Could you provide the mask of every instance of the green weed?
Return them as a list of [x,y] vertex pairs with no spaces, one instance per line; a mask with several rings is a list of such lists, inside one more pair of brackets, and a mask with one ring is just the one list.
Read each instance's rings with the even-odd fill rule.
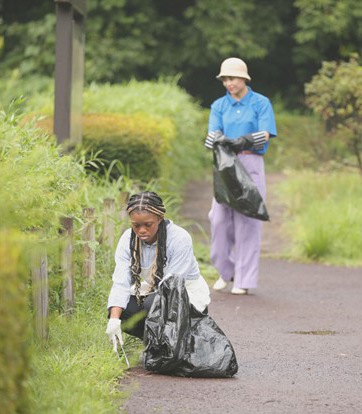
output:
[[362,266],[362,239],[361,235],[362,221],[362,211],[360,207],[362,200],[362,189],[360,176],[356,173],[348,172],[319,173],[311,172],[294,172],[292,177],[290,173],[286,182],[281,184],[279,188],[281,195],[288,207],[288,216],[285,227],[294,242],[294,249],[290,252],[291,256],[321,261],[329,264],[358,266]]

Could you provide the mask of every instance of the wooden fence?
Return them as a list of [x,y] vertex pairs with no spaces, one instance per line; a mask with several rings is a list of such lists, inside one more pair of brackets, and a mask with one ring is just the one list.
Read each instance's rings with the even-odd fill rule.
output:
[[[96,225],[97,219],[94,208],[84,208],[83,211],[82,241],[83,265],[82,269],[83,275],[93,287],[95,285],[96,263],[96,247],[98,243],[107,245],[112,250],[114,246],[115,230],[115,223],[120,221],[121,233],[125,228],[125,220],[127,216],[125,207],[128,201],[129,193],[122,191],[118,204],[119,208],[116,211],[116,200],[108,198],[103,201],[102,220],[102,227],[100,236],[97,244],[96,235]],[[42,244],[33,251],[31,267],[35,330],[38,337],[43,340],[48,338],[49,330],[48,322],[49,308],[48,275],[46,246]],[[62,299],[64,312],[70,317],[74,308],[74,276],[73,261],[74,239],[74,225],[73,218],[69,217],[63,217],[60,221],[60,227],[59,232],[62,238],[62,244],[60,258],[61,271],[63,276]]]

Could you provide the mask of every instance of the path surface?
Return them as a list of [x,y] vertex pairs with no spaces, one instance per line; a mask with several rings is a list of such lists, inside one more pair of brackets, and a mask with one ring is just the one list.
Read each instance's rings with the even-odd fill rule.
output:
[[[249,295],[240,297],[226,293],[213,292],[210,313],[232,342],[238,359],[239,371],[233,379],[189,379],[150,374],[138,367],[131,369],[122,389],[130,393],[130,398],[120,412],[131,414],[188,414],[253,413],[298,414],[362,414],[362,269],[351,269],[309,264],[290,263],[286,261],[268,258],[287,246],[287,242],[280,232],[282,207],[273,193],[274,184],[281,180],[282,175],[268,175],[268,189],[270,194],[267,204],[272,221],[264,225],[263,257],[261,261],[259,287]],[[191,190],[183,209],[184,216],[198,220],[202,217],[206,232],[208,227],[206,215],[209,208],[212,191],[210,182],[190,183]]]

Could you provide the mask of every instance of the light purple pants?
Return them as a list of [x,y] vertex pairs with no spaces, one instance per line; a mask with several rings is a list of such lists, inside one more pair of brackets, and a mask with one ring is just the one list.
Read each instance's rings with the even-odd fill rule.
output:
[[[248,289],[257,287],[260,249],[261,241],[262,221],[248,217],[223,204],[219,204],[213,199],[212,206],[209,214],[209,218],[211,225],[211,244],[210,257],[212,263],[225,281],[234,280],[233,287]],[[251,154],[239,154],[238,156],[253,180],[264,200],[266,196],[266,187],[265,180],[264,161],[262,156]]]

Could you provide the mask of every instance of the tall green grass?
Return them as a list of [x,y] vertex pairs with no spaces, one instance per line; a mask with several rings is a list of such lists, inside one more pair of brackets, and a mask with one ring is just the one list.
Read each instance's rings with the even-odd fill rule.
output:
[[[55,413],[68,414],[103,413],[117,413],[119,407],[126,396],[119,391],[117,387],[120,379],[125,375],[127,366],[123,355],[120,360],[114,353],[105,333],[107,321],[106,304],[107,298],[111,284],[111,276],[113,269],[113,261],[109,259],[109,252],[106,248],[97,249],[97,265],[96,284],[94,288],[87,285],[78,273],[76,281],[76,306],[74,314],[71,318],[57,312],[52,312],[49,323],[50,329],[49,340],[45,343],[39,343],[34,337],[32,344],[31,372],[28,382],[29,393],[31,404],[31,414],[46,414]],[[125,349],[132,364],[137,363],[141,342],[125,335]]]
[[308,171],[290,173],[286,182],[282,183],[279,188],[282,198],[288,207],[288,217],[284,226],[294,242],[294,247],[290,250],[291,257],[313,260],[335,265],[362,266],[362,186],[361,177],[355,172],[343,172],[319,173]]

